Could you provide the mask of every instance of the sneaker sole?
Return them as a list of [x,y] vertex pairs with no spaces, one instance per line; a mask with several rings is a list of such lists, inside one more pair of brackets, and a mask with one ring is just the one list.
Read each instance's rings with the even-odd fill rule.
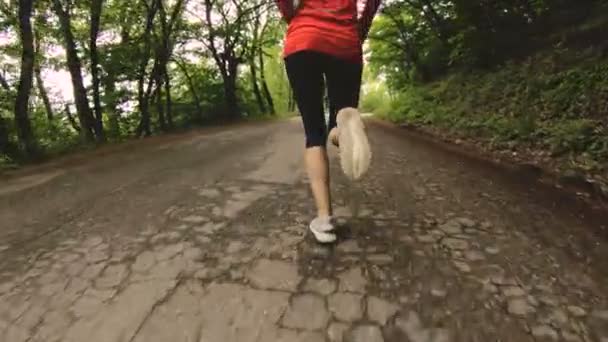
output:
[[337,239],[336,235],[332,233],[328,232],[321,232],[313,229],[309,227],[309,229],[313,234],[316,240],[320,243],[332,243],[336,241]]
[[359,113],[355,108],[346,108],[341,110],[338,114],[339,121],[338,122],[339,135],[340,155],[341,166],[346,176],[352,180],[359,180],[367,171],[371,163],[372,154],[370,145],[365,131],[363,122]]

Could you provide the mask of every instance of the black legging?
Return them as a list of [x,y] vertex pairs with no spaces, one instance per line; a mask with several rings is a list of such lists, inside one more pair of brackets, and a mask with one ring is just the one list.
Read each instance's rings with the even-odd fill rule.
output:
[[[327,141],[327,134],[336,124],[336,115],[339,110],[348,107],[358,107],[362,73],[362,64],[342,60],[327,54],[311,51],[302,51],[288,56],[285,60],[287,73],[303,121],[306,137],[306,147],[325,146]],[[329,124],[326,126],[324,114],[323,98],[325,81],[327,85],[327,89],[330,106]]]

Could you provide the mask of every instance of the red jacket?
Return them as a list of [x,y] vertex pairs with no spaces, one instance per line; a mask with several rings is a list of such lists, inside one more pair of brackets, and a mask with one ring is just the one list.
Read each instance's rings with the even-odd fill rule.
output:
[[286,57],[298,51],[309,50],[325,53],[347,60],[360,63],[362,59],[361,45],[367,37],[371,24],[382,0],[275,0],[283,17],[289,24],[285,39],[283,55]]

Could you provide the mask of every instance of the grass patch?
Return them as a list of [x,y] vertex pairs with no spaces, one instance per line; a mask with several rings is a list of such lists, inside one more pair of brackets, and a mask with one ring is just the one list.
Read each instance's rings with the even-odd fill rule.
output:
[[572,160],[576,165],[586,169],[606,170],[608,162],[608,59],[599,54],[589,57],[589,52],[585,52],[585,57],[567,67],[556,67],[560,60],[576,60],[579,52],[568,50],[536,55],[521,63],[508,63],[492,71],[468,73],[456,73],[436,82],[405,86],[391,96],[385,89],[383,94],[372,92],[365,94],[362,103],[365,110],[374,112],[377,116],[393,122],[430,126],[480,139],[486,139],[497,145],[512,148],[520,145],[550,151],[552,155]]

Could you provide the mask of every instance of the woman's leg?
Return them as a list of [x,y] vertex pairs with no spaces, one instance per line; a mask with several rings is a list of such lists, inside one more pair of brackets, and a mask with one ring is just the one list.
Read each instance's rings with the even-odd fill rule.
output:
[[371,162],[371,149],[363,121],[357,108],[359,99],[362,71],[362,63],[351,63],[333,58],[328,65],[326,76],[330,105],[330,120],[329,125],[331,142],[340,147],[340,164],[346,176],[352,180],[360,179],[367,171]]
[[286,57],[286,68],[289,80],[295,95],[297,104],[302,117],[306,138],[305,163],[317,209],[317,217],[327,220],[332,214],[329,183],[329,171],[327,154],[325,146],[327,137],[325,120],[323,110],[324,79],[323,74],[323,56],[317,53],[305,51]]
[[329,141],[338,146],[338,136],[336,120],[337,114],[341,109],[349,107],[356,108],[358,107],[362,77],[362,64],[358,63],[351,63],[340,60],[333,57],[326,70],[327,84],[330,106],[330,116],[328,128],[329,130]]

